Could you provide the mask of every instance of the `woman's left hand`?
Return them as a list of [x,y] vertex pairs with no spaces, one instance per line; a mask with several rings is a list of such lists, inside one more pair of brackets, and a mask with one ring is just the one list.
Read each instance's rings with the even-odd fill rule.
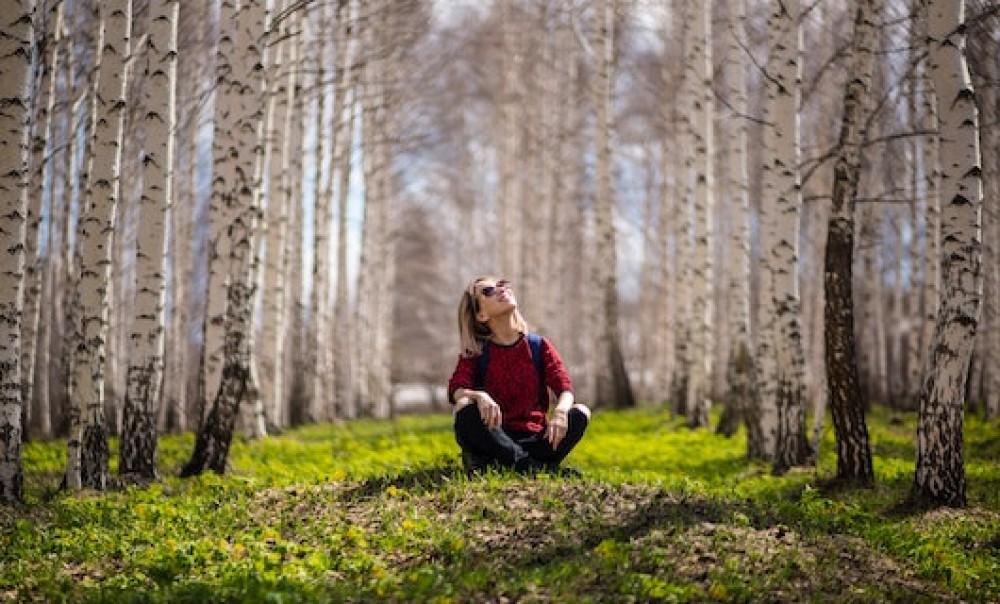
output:
[[568,427],[567,411],[557,408],[553,413],[547,424],[546,433],[546,440],[550,443],[553,450],[557,448],[566,435]]

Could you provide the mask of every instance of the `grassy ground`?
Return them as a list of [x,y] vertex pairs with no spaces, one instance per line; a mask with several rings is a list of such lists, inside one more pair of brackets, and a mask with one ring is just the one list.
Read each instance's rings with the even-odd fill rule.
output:
[[915,420],[878,413],[870,420],[879,486],[872,490],[834,489],[824,486],[834,467],[832,435],[827,434],[818,466],[777,477],[744,459],[745,441],[687,429],[661,410],[597,413],[588,435],[568,461],[586,473],[582,480],[493,474],[469,478],[460,470],[448,416],[410,417],[394,422],[359,421],[341,426],[312,426],[259,442],[234,444],[229,475],[175,479],[193,444],[191,436],[164,438],[161,445],[163,480],[146,488],[131,487],[102,494],[66,494],[56,490],[64,462],[64,443],[29,443],[24,450],[29,498],[26,506],[0,509],[0,601],[143,602],[326,602],[330,601],[553,602],[585,601],[634,602],[982,602],[1000,601],[1000,428],[969,417],[965,431],[970,506],[962,510],[914,510],[902,505],[912,484]]

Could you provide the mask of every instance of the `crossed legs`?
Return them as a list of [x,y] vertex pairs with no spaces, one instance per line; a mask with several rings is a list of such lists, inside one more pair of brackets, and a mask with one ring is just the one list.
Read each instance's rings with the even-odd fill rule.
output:
[[461,448],[468,468],[477,469],[493,466],[512,468],[516,471],[532,471],[556,468],[581,440],[589,423],[590,411],[585,405],[575,404],[568,413],[568,427],[566,435],[555,450],[542,434],[519,433],[498,428],[488,429],[482,419],[477,406],[470,403],[455,409],[454,428],[456,440]]

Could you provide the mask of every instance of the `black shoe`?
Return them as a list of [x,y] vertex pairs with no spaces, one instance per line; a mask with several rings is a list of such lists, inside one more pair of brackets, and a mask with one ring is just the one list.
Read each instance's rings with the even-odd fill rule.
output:
[[487,470],[490,466],[490,462],[488,459],[466,452],[462,452],[462,461],[465,471],[469,474],[480,474]]
[[517,461],[514,466],[514,471],[519,474],[529,476],[535,476],[546,471],[548,465],[529,456],[525,456]]
[[549,465],[546,470],[547,473],[553,476],[564,478],[582,478],[583,472],[575,467],[569,466]]

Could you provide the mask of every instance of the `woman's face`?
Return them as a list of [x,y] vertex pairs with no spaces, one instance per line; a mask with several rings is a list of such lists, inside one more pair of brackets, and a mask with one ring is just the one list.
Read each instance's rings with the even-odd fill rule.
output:
[[485,278],[476,283],[475,290],[479,311],[478,316],[481,321],[487,321],[493,317],[510,313],[518,306],[509,281],[502,279]]

